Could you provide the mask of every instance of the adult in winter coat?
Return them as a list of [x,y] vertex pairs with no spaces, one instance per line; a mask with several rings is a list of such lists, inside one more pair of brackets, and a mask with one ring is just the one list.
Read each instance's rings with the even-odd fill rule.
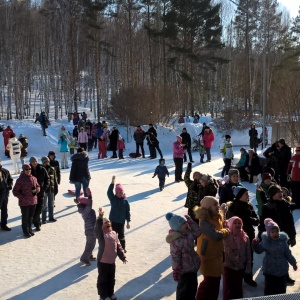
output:
[[[126,227],[128,229],[130,229],[130,223],[131,219],[130,210],[130,206],[128,201],[124,192],[123,186],[120,184],[115,185],[116,177],[112,176],[112,181],[108,188],[107,193],[111,206],[110,214],[109,215],[109,219],[112,225],[112,228],[117,234],[123,249],[126,253],[125,247],[126,245],[125,238],[125,222],[127,222]],[[115,194],[114,194],[113,190],[115,186]]]
[[3,130],[2,134],[4,141],[5,156],[9,157],[9,150],[6,149],[8,142],[11,136],[11,134],[15,134],[14,133],[13,129],[9,126],[7,126],[7,128]]
[[[259,219],[252,205],[249,201],[249,197],[248,190],[243,187],[238,186],[233,189],[233,193],[235,197],[233,201],[230,201],[225,204],[226,205],[225,212],[227,209],[226,218],[227,220],[235,216],[239,217],[243,223],[243,229],[246,233],[251,241],[255,236],[255,231],[253,226],[259,226]],[[244,281],[251,286],[256,287],[257,283],[253,279],[252,266],[253,268],[253,252],[251,248],[251,272],[244,274]]]
[[149,124],[148,132],[152,133],[156,138],[157,136],[157,132],[152,123]]
[[73,138],[79,139],[78,138],[78,134],[79,134],[77,125],[75,125],[73,129],[72,134]]
[[76,199],[80,196],[81,186],[82,186],[84,194],[84,196],[87,196],[86,192],[86,188],[90,185],[89,184],[91,178],[88,166],[89,160],[89,158],[88,153],[81,148],[77,148],[77,153],[71,156],[72,165],[71,168],[69,179],[71,183],[74,183],[75,187],[75,191],[76,201],[74,202],[78,203]]
[[10,172],[6,169],[2,167],[2,164],[0,159],[0,199],[1,219],[1,230],[8,231],[12,230],[7,225],[8,214],[7,205],[8,207],[9,192],[12,188],[13,183],[13,179],[11,176]]
[[[279,148],[278,169],[280,186],[289,188],[287,178],[288,174],[287,172],[289,163],[291,159],[291,148],[285,143],[285,139],[279,139],[278,143],[279,147]],[[281,230],[283,229],[280,226]]]
[[175,182],[185,181],[182,179],[183,165],[183,159],[185,151],[186,151],[183,144],[182,145],[182,140],[181,136],[176,136],[176,140],[173,144],[173,158],[175,166]]
[[31,174],[35,177],[37,178],[38,183],[40,187],[40,191],[37,194],[37,201],[35,211],[33,217],[33,223],[36,228],[36,232],[41,230],[41,218],[40,218],[44,201],[44,195],[45,191],[49,188],[50,183],[50,179],[48,174],[45,168],[40,164],[38,164],[38,159],[34,156],[30,158]]
[[87,150],[88,140],[88,136],[86,132],[85,133],[83,126],[82,128],[81,126],[80,131],[78,135],[78,140],[79,146],[83,148],[84,152],[85,151]]
[[[119,132],[117,128],[116,127],[112,127],[111,131],[108,137],[109,139],[109,149],[113,152],[113,156],[112,154],[111,158],[117,158],[117,144],[119,137]],[[106,132],[107,135],[107,130],[103,131],[102,137]],[[104,140],[107,140],[105,137],[104,138]]]
[[207,155],[207,162],[210,162],[211,160],[211,150],[215,137],[214,139],[214,134],[211,128],[207,126],[202,136],[202,139],[204,143],[204,147]]
[[61,168],[64,169],[68,169],[68,159],[69,147],[70,141],[64,132],[63,132],[60,137],[58,141],[58,143],[60,146],[61,165]]
[[233,187],[240,186],[242,186],[239,181],[239,171],[236,169],[230,169],[228,174],[229,178],[229,181],[222,186],[221,191],[219,188],[219,195],[220,199],[219,200],[220,204],[227,203],[225,202],[231,201],[235,198],[233,192]]
[[68,131],[68,129],[67,131],[64,125],[62,125],[61,128],[58,133],[58,138],[59,140],[62,135],[62,133],[65,133],[66,137],[70,140],[70,135]]
[[191,148],[191,137],[189,133],[187,131],[185,127],[184,129],[183,127],[182,132],[180,135],[182,139],[182,144],[186,150],[186,152],[184,152],[184,162],[188,161],[187,160],[186,153],[187,152],[189,157],[189,161],[193,163],[194,162],[192,157]]
[[245,168],[246,172],[250,175],[249,183],[253,183],[254,177],[257,177],[261,173],[262,169],[261,167],[259,158],[257,154],[253,149],[249,149],[248,151],[249,157],[248,164]]
[[184,206],[189,209],[188,210],[188,214],[195,222],[197,221],[195,218],[194,209],[195,207],[200,205],[200,200],[203,198],[199,199],[200,182],[199,180],[201,176],[201,172],[195,171],[193,174],[193,180],[189,179],[192,171],[192,163],[188,163],[188,164],[184,177],[184,181],[188,189],[185,205]]
[[270,146],[272,147],[267,148],[266,151],[263,152],[264,157],[267,159],[267,167],[271,168],[274,170],[275,174],[274,175],[274,180],[275,178],[276,182],[279,182],[279,173],[278,169],[279,151],[279,145],[277,141]]
[[40,191],[40,187],[37,181],[36,177],[32,176],[31,171],[31,166],[25,163],[22,167],[23,171],[20,176],[17,180],[14,186],[12,191],[14,196],[18,198],[22,216],[22,228],[24,236],[28,238],[34,235],[32,231],[32,227],[33,216],[35,211],[35,207],[37,203],[37,195]]
[[49,151],[48,153],[48,157],[50,161],[50,166],[54,168],[56,172],[57,183],[60,184],[61,180],[61,175],[59,162],[56,160],[56,156],[54,151]]
[[58,185],[56,176],[56,172],[54,168],[50,166],[50,160],[47,156],[43,156],[41,159],[43,166],[46,170],[49,176],[50,182],[50,184],[47,190],[45,190],[44,200],[42,210],[42,224],[46,224],[47,222],[47,211],[48,213],[48,217],[50,222],[55,222],[58,220],[54,218],[54,202],[55,196],[58,192]]
[[222,240],[228,235],[229,231],[227,228],[223,228],[223,224],[224,220],[218,201],[215,197],[207,196],[201,200],[201,206],[195,210],[196,217],[200,220],[199,225],[202,233],[197,240],[197,252],[200,257],[201,264],[200,265],[200,273],[204,276],[204,280],[200,284],[197,291],[196,300],[208,299],[213,300],[217,300],[218,298],[221,276],[223,273],[223,244]]
[[206,196],[211,196],[215,197],[217,193],[218,188],[218,184],[215,178],[208,174],[201,174],[199,181],[200,183],[199,192],[198,199],[199,197],[199,202]]
[[248,166],[249,160],[249,155],[245,148],[242,147],[240,150],[241,155],[240,158],[239,162],[237,163],[236,167],[239,171],[241,180],[244,181],[249,181],[249,179],[247,171],[244,169]]
[[45,112],[44,111],[40,114],[39,119],[39,121],[42,128],[43,134],[44,136],[48,135],[46,133],[46,128],[48,128],[49,122],[48,118]]
[[229,135],[225,135],[225,139],[221,146],[220,147],[220,152],[222,156],[224,162],[224,166],[222,171],[221,173],[221,177],[224,177],[226,174],[227,176],[230,169],[233,156],[233,152],[232,148],[233,146],[230,140],[231,140],[231,136]]
[[93,148],[97,148],[97,126],[95,122],[93,122],[91,132],[91,134],[93,142]]
[[20,158],[22,166],[25,162],[25,157],[29,156],[28,155],[28,138],[22,134],[20,134],[18,139],[22,145],[21,149],[21,153]]
[[20,173],[19,165],[18,164],[18,160],[20,159],[21,153],[22,144],[21,143],[16,137],[14,133],[12,135],[11,133],[11,138],[10,138],[8,143],[7,148],[9,151],[10,157],[13,163],[13,165],[15,173],[14,173],[15,175]]
[[184,218],[178,215],[174,215],[173,213],[167,213],[166,218],[169,222],[171,229],[166,238],[166,242],[170,244],[170,252],[172,260],[173,279],[178,282],[176,292],[176,300],[194,300],[197,292],[197,272],[200,266],[200,259],[194,249],[194,240],[201,234],[201,230],[198,225],[187,214]]
[[295,151],[295,155],[291,158],[290,163],[289,162],[287,173],[289,174],[291,171],[291,182],[292,196],[292,200],[295,204],[297,208],[300,208],[300,146],[297,146],[296,150]]
[[144,140],[146,136],[145,133],[140,126],[137,126],[137,128],[135,132],[134,131],[134,136],[133,136],[136,143],[136,157],[138,157],[139,153],[139,148],[141,148],[143,158],[145,158],[144,145]]
[[253,151],[255,152],[257,151],[258,143],[258,133],[255,127],[255,124],[251,124],[250,131],[249,129],[249,134],[250,142],[249,140],[250,148],[255,150]]
[[[260,239],[262,234],[265,230],[265,226],[264,222],[266,218],[270,218],[278,224],[279,228],[283,231],[288,235],[289,239],[288,243],[292,247],[296,245],[296,233],[294,221],[291,208],[291,204],[283,198],[283,193],[281,187],[278,185],[273,185],[268,190],[269,194],[269,198],[267,203],[263,207],[262,212],[262,216],[260,219],[260,224],[258,228],[259,232],[258,236]],[[287,277],[287,283],[293,283],[296,281],[292,280],[288,274]],[[263,191],[261,191],[261,197],[266,197]]]
[[156,150],[157,150],[159,154],[161,159],[163,158],[163,155],[159,146],[159,142],[158,140],[152,132],[147,132],[146,135],[147,145],[148,143],[150,153],[150,157],[151,159],[155,159],[156,157]]

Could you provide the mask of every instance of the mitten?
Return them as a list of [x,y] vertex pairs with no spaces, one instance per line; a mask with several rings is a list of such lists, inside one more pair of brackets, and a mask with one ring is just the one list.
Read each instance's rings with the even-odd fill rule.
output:
[[294,265],[293,268],[294,271],[297,271],[298,267],[297,269],[297,265]]
[[190,226],[194,224],[194,222],[192,218],[188,215],[185,215],[185,217],[187,220],[188,225]]
[[296,241],[295,238],[291,238],[293,239],[289,239],[288,244],[292,247],[296,245]]
[[126,227],[128,229],[130,229],[130,223],[128,221]]
[[180,274],[179,270],[173,270],[173,277],[174,281],[178,281],[180,276]]
[[252,244],[255,245],[259,244],[260,240],[259,238],[255,238],[252,240]]
[[114,176],[112,176],[112,184],[114,184],[116,180],[116,177]]

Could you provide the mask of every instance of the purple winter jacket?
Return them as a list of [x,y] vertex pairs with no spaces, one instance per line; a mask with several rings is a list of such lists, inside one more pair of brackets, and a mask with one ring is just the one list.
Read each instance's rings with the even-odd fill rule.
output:
[[[17,180],[15,185],[14,186],[12,191],[13,195],[19,199],[19,206],[29,206],[37,204],[37,194],[40,190],[40,186],[37,181],[36,177],[32,176],[33,175],[28,175],[23,172],[22,172],[20,176]],[[33,187],[35,187],[37,191],[36,191],[35,195],[33,195],[32,190]]]
[[173,143],[173,158],[183,158],[184,156],[185,151],[186,153],[186,149],[184,149],[182,144],[177,141]]

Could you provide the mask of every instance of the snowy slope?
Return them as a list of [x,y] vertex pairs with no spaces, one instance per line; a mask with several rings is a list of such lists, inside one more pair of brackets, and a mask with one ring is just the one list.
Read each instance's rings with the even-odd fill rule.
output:
[[[116,175],[117,181],[122,183],[131,206],[132,221],[130,230],[126,230],[127,257],[128,263],[124,265],[118,260],[117,265],[115,292],[119,300],[136,299],[144,300],[161,299],[175,299],[176,284],[173,280],[168,245],[165,240],[169,227],[164,215],[169,211],[179,214],[185,214],[187,210],[183,207],[187,190],[184,183],[174,183],[174,168],[172,158],[172,142],[185,126],[192,137],[201,132],[202,124],[185,124],[170,128],[158,127],[158,138],[171,175],[166,180],[166,187],[163,192],[159,191],[157,178],[151,179],[158,160],[128,158],[128,153],[136,150],[131,138],[125,153],[127,157],[123,160],[98,160],[96,150],[90,153],[90,167],[92,179],[90,185],[93,194],[94,208],[103,207],[107,216],[110,209],[106,192],[112,176]],[[16,198],[11,195],[9,199],[9,225],[12,229],[11,233],[0,231],[0,256],[1,278],[0,299],[98,299],[96,286],[97,276],[96,262],[87,268],[78,261],[85,244],[83,221],[78,213],[72,197],[65,192],[74,186],[69,183],[69,170],[62,170],[62,180],[56,200],[55,215],[57,222],[43,225],[42,230],[29,239],[24,239],[21,230],[20,210]],[[48,137],[43,137],[39,125],[30,120],[21,122],[17,121],[4,122],[5,126],[10,124],[18,136],[22,133],[29,137],[29,157],[35,155],[39,159],[50,150],[56,151],[58,159],[57,133],[63,123],[70,132],[74,127],[66,121],[53,122],[47,133]],[[212,162],[199,166],[199,153],[193,153],[195,163],[193,169],[219,177],[223,166],[218,147],[222,139],[222,134],[215,129],[216,139],[212,153]],[[254,296],[263,295],[263,277],[260,269],[262,256],[255,255],[254,270],[258,285],[257,289],[244,285],[245,296]],[[232,132],[232,143],[248,146],[248,136],[246,132]],[[300,274],[291,270],[291,276],[297,279],[295,286],[287,288],[288,292],[299,291]],[[4,167],[12,171],[12,162],[5,158],[2,145],[0,155]],[[251,192],[251,200],[255,205],[254,184],[244,184]],[[299,221],[300,210],[295,210],[294,215],[298,232],[300,227]],[[295,256],[299,258],[299,239],[297,239],[297,246],[292,249]],[[122,136],[126,137],[126,128],[119,128]],[[235,157],[239,156],[239,147],[235,147]],[[145,145],[146,157],[150,153]],[[203,279],[199,276],[199,281]]]

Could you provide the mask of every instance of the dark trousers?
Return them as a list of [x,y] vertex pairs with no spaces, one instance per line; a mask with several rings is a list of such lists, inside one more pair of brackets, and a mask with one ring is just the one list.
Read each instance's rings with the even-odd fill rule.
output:
[[144,156],[145,158],[144,146],[143,142],[141,143],[136,143],[136,154],[137,156],[139,152],[139,148],[141,148],[143,158]]
[[177,181],[181,179],[182,179],[183,165],[183,158],[173,158],[175,166],[175,181]]
[[286,293],[286,275],[282,276],[276,276],[269,274],[264,273],[265,279],[265,283],[264,294],[265,296],[269,295],[284,294]]
[[296,207],[299,208],[300,208],[300,182],[298,181],[293,181],[295,182],[291,182],[292,198],[293,203],[295,203]]
[[119,159],[123,159],[124,158],[123,155],[123,149],[119,149],[118,151],[118,155]]
[[224,267],[223,282],[223,300],[238,299],[243,298],[243,281],[244,271],[242,270],[234,270],[230,268],[226,267]]
[[93,148],[97,148],[97,141],[98,141],[96,136],[92,136],[93,144]]
[[96,242],[96,238],[94,232],[94,228],[85,230],[86,242],[85,248],[83,253],[80,259],[81,261],[85,262],[89,262],[89,260],[95,247]]
[[79,146],[84,149],[85,152],[87,148],[87,143],[79,143]]
[[40,196],[38,196],[37,203],[35,207],[34,215],[33,216],[33,223],[35,227],[37,227],[41,226],[41,215],[44,199],[44,195]]
[[150,144],[149,147],[150,157],[152,158],[156,158],[156,149],[154,145],[152,144]]
[[[5,227],[7,225],[8,213],[7,207],[8,205],[8,193],[7,193],[3,196],[2,200],[2,204],[0,205],[1,213],[1,227]],[[0,201],[1,203],[1,199]]]
[[225,177],[223,176],[228,175],[229,169],[230,171],[231,163],[231,159],[229,159],[225,158],[224,160],[224,164],[225,164],[221,173],[221,177]]
[[123,249],[125,250],[125,233],[124,224],[121,223],[111,222],[112,228],[118,235],[118,238],[120,242]]
[[35,210],[35,206],[37,205],[33,205],[29,206],[20,206],[22,217],[22,229],[24,234],[27,234],[31,232],[31,229],[33,217]]
[[289,184],[287,180],[286,170],[279,170],[279,178],[280,186],[283,187],[289,188]]
[[97,266],[98,268],[98,274],[97,285],[98,295],[100,295],[101,299],[107,299],[105,298],[110,297],[114,294],[115,278],[115,273],[116,267],[114,262],[114,264],[110,264],[98,262]]
[[[191,151],[191,147],[187,147],[186,150],[187,154],[188,153],[190,163],[192,160],[193,162]],[[184,153],[184,161],[188,160],[187,159],[186,153]]]
[[46,125],[45,124],[41,124],[42,129],[44,137],[45,135],[46,137]]
[[155,147],[160,156],[160,158],[163,158],[163,155],[161,149],[160,150],[159,145],[155,145]]
[[165,184],[165,177],[158,177],[159,181],[159,186],[160,188],[164,188]]
[[208,276],[204,276],[204,278],[202,282],[200,284],[198,288],[196,296],[196,300],[204,300],[202,299],[217,300],[218,298],[219,290],[220,286],[220,282],[221,276],[217,277]]
[[195,272],[188,272],[190,273],[181,274],[178,283],[176,293],[176,300],[194,300],[196,295],[198,282],[197,281],[197,273]]
[[205,149],[207,156],[207,161],[211,161],[211,148],[207,148],[209,147],[205,148]]
[[244,166],[238,168],[240,174],[240,178],[245,181],[249,181],[249,179],[247,171],[246,171]]
[[204,154],[200,154],[200,163],[204,163]]

